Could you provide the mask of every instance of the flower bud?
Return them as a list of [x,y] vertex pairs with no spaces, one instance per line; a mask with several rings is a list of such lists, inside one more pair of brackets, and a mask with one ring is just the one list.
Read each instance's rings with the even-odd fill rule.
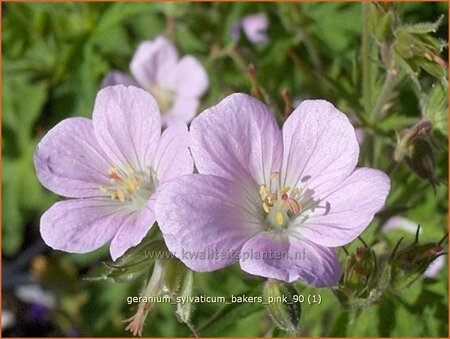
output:
[[187,273],[188,269],[181,261],[175,258],[172,258],[164,260],[162,277],[161,284],[161,288],[163,292],[172,295],[177,295],[181,289]]
[[333,291],[339,300],[345,310],[357,310],[369,306],[379,299],[382,293],[382,289],[385,280],[379,269],[376,255],[372,250],[366,247],[358,247],[354,254],[348,256],[345,261],[342,274],[338,285]]
[[181,289],[178,295],[179,296],[176,308],[176,315],[179,321],[183,323],[189,323],[193,309],[193,304],[190,298],[193,292],[193,271],[187,270]]
[[424,274],[424,273],[429,266],[435,259],[444,254],[442,244],[446,238],[447,234],[439,243],[432,242],[432,243],[419,244],[418,241],[419,227],[416,235],[416,239],[409,245],[399,250],[398,251],[402,238],[398,243],[389,261],[390,269],[390,286],[392,290],[397,292],[403,290],[408,287]]
[[436,185],[434,160],[434,151],[429,138],[428,135],[432,128],[431,121],[424,119],[419,122],[411,128],[404,131],[400,134],[394,155],[394,159],[398,162],[405,161],[412,171],[413,171],[421,178],[430,182],[433,187]]
[[386,5],[386,3],[370,3],[370,16],[369,18],[371,30],[377,42],[381,44],[386,42],[390,42],[394,38],[392,30],[393,24],[395,20],[395,15],[393,7],[390,4]]
[[301,305],[299,302],[295,302],[295,296],[297,292],[295,288],[289,284],[273,279],[268,279],[265,284],[263,290],[263,297],[266,304],[266,308],[269,314],[276,326],[294,336],[298,334],[300,325],[301,309]]
[[130,249],[121,257],[114,262],[105,262],[103,263],[106,268],[106,272],[98,276],[88,277],[84,280],[92,281],[107,280],[119,283],[137,279],[138,278],[149,272],[155,260],[160,257],[162,258],[168,256],[169,252],[166,248],[163,240],[154,240],[147,238],[137,246]]
[[441,79],[446,76],[446,70],[447,66],[444,60],[440,56],[441,52],[446,45],[446,43],[435,38],[431,33],[435,33],[442,22],[443,16],[433,23],[421,23],[413,25],[400,25],[396,28],[394,33],[395,37],[395,41],[393,45],[393,51],[397,59],[399,65],[408,73],[419,89],[421,87],[417,77],[421,69],[425,71],[436,78]]

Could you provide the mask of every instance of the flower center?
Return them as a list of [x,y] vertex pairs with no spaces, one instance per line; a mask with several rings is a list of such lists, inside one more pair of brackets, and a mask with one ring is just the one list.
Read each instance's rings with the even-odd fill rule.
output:
[[[303,210],[298,200],[301,192],[300,188],[296,187],[292,188],[288,186],[278,188],[273,192],[269,190],[265,184],[260,186],[259,192],[262,202],[262,207],[264,211],[266,219],[271,229],[280,230],[287,228],[290,219],[298,215]],[[272,172],[272,180],[279,174],[276,172]]]
[[173,91],[157,85],[150,85],[148,89],[148,90],[155,98],[162,113],[166,112],[166,111],[172,107],[174,100],[174,95]]
[[113,201],[117,200],[122,203],[127,202],[131,202],[136,203],[140,206],[144,206],[156,186],[156,179],[154,173],[150,168],[148,172],[140,171],[136,171],[131,165],[127,164],[125,170],[121,170],[115,167],[110,167],[108,170],[108,175],[110,183],[109,185],[100,185],[99,188],[102,193],[108,194]]

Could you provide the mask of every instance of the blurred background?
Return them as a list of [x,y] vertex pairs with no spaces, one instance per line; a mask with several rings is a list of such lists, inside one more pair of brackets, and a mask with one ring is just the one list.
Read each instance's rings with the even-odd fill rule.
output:
[[[104,76],[113,69],[128,73],[131,57],[140,42],[165,35],[175,42],[180,55],[190,54],[199,59],[209,73],[210,87],[203,99],[200,111],[233,92],[253,92],[258,88],[280,122],[284,119],[285,101],[297,102],[307,98],[323,98],[330,101],[350,116],[362,138],[360,165],[369,165],[389,172],[393,187],[386,207],[362,236],[370,246],[393,247],[400,237],[411,243],[415,236],[403,226],[384,233],[381,227],[392,217],[400,216],[422,226],[420,241],[438,241],[447,231],[448,194],[447,75],[447,49],[439,50],[448,38],[448,6],[446,2],[406,3],[396,6],[392,20],[386,23],[381,16],[387,9],[375,8],[366,24],[361,3],[69,3],[2,3],[2,336],[128,336],[122,321],[134,314],[136,305],[127,305],[127,296],[138,296],[142,281],[132,281],[121,283],[85,281],[83,277],[92,275],[109,256],[107,247],[86,255],[74,255],[52,250],[43,243],[39,233],[39,216],[60,198],[42,187],[36,178],[32,158],[36,145],[45,133],[62,119],[73,116],[91,117],[95,97]],[[299,283],[295,286],[303,294],[321,294],[321,305],[303,305],[301,324],[302,336],[371,336],[446,337],[448,333],[448,287],[447,260],[445,256],[444,267],[431,277],[421,278],[413,285],[400,293],[388,293],[376,304],[357,312],[344,312],[337,299],[329,289],[315,290]],[[257,303],[227,305],[207,303],[196,305],[192,320],[202,336],[283,336],[281,332],[270,326],[268,316],[262,305]],[[211,296],[260,295],[263,279],[247,275],[234,265],[218,272],[195,274],[195,294]],[[157,304],[148,316],[144,336],[190,336],[189,328],[177,321],[170,304]],[[393,157],[403,131],[416,127],[424,117],[434,126],[427,133],[426,150],[396,162]],[[264,41],[255,43],[238,25],[246,16],[257,13],[266,15],[268,24]],[[383,46],[391,48],[399,73],[385,94],[386,61],[383,57]],[[368,118],[367,95],[381,104],[377,119]],[[364,29],[370,39],[365,56],[361,42]],[[443,15],[441,24],[407,28],[422,22],[436,22]],[[254,71],[248,72],[248,64],[254,65]],[[389,31],[386,37],[379,27]]]

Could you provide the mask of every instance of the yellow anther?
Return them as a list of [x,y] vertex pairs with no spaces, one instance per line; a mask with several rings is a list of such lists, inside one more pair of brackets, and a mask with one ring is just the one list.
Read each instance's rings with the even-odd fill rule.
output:
[[297,187],[295,187],[292,192],[292,196],[294,196],[294,197],[300,194],[301,190]]
[[114,201],[117,197],[117,192],[118,191],[114,190],[111,195],[111,200],[113,200]]
[[269,195],[269,191],[268,191],[266,186],[264,184],[260,186],[259,193],[261,197],[261,198],[263,201],[266,200],[267,196]]
[[118,198],[119,198],[120,202],[124,202],[125,200],[124,192],[120,189],[118,189],[116,190],[117,194]]
[[104,185],[100,185],[99,188],[99,190],[103,193],[107,193],[107,190],[105,186]]
[[290,187],[289,186],[285,186],[281,188],[280,192],[281,194],[286,193],[290,191]]
[[276,221],[279,225],[283,225],[284,221],[284,218],[282,213],[281,212],[277,212],[276,215]]
[[262,205],[265,212],[268,213],[270,212],[270,209],[266,202],[265,201]]
[[266,199],[268,203],[269,204],[273,204],[276,200],[276,196],[272,193],[270,193],[267,197],[267,199]]

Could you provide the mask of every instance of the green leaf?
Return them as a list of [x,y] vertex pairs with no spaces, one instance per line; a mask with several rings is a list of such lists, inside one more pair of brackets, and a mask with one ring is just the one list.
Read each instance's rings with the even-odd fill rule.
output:
[[429,119],[432,123],[434,128],[441,132],[443,135],[448,136],[448,82],[444,80],[433,85],[429,93],[423,93],[420,101],[422,112],[424,116]]
[[5,76],[3,86],[2,103],[2,125],[12,130],[14,134],[14,139],[9,141],[17,143],[21,149],[25,148],[30,139],[33,129],[34,124],[40,114],[47,97],[47,85],[43,82],[34,83],[28,78],[23,76],[19,77],[15,77]]
[[423,34],[432,32],[435,33],[439,27],[441,25],[445,15],[441,15],[437,21],[433,22],[426,22],[410,25],[405,25],[404,28],[407,31],[414,34]]

